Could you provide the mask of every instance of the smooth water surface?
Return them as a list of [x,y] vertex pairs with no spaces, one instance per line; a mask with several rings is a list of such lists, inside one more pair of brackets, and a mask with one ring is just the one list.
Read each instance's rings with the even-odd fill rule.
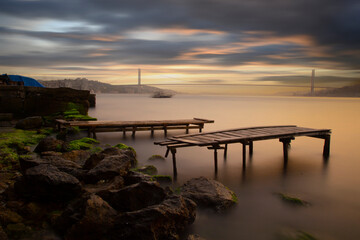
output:
[[[304,231],[319,239],[360,239],[360,99],[342,98],[265,97],[204,96],[188,95],[178,95],[169,99],[155,99],[145,95],[97,94],[97,107],[89,110],[89,115],[102,120],[148,120],[202,118],[213,119],[216,123],[205,125],[204,131],[209,131],[256,126],[279,125],[296,125],[305,127],[332,129],[330,157],[327,163],[322,159],[323,140],[309,137],[299,137],[292,141],[287,168],[283,166],[282,144],[277,140],[255,142],[253,158],[247,160],[246,169],[242,165],[242,144],[229,144],[227,160],[223,160],[221,150],[219,154],[218,175],[214,174],[213,152],[205,148],[195,147],[178,149],[177,156],[178,179],[175,185],[179,185],[192,178],[201,176],[216,179],[230,188],[237,194],[239,201],[235,208],[225,214],[217,214],[210,211],[198,211],[197,218],[188,231],[210,240],[227,239],[277,239],[278,234],[286,231]],[[137,132],[136,137],[132,139],[130,131],[124,139],[121,132],[97,134],[99,140],[112,145],[121,142],[135,148],[138,154],[139,164],[154,164],[159,169],[159,174],[172,175],[172,164],[170,156],[164,161],[147,161],[149,157],[155,154],[165,155],[165,148],[152,143],[164,139],[163,132],[159,130],[152,139],[149,132]],[[279,192],[298,197],[311,203],[306,207],[296,207],[285,204],[275,193]],[[185,130],[168,131],[168,136],[184,134]],[[196,133],[197,129],[190,132]]]

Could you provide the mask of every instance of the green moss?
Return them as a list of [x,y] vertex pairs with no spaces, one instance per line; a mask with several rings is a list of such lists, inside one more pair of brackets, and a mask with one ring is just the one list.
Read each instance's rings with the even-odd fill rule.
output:
[[0,133],[0,162],[3,167],[8,168],[12,168],[12,166],[18,164],[17,160],[19,159],[19,154],[23,154],[27,152],[26,146],[30,146],[38,143],[42,139],[46,137],[46,135],[41,133],[37,133],[36,131],[29,131],[17,129],[9,132],[4,132]]
[[98,153],[104,150],[102,148],[97,146],[98,147],[94,147],[90,149],[90,151],[93,155],[93,153]]
[[232,196],[232,200],[234,203],[238,203],[238,199],[235,193],[233,191],[231,194]]
[[148,159],[149,161],[156,160],[165,160],[165,158],[163,156],[159,155],[153,155]]
[[173,190],[173,191],[175,194],[180,195],[182,191],[181,187],[178,187]]
[[93,148],[93,144],[95,144],[100,143],[96,140],[91,138],[86,138],[86,137],[81,139],[75,140],[74,140],[68,143],[67,151],[78,150],[85,150]]
[[278,196],[285,202],[293,205],[300,206],[305,206],[309,205],[309,203],[305,201],[298,198],[294,197],[281,193],[277,193]]
[[[66,120],[70,120],[87,121],[95,121],[98,119],[88,116],[89,115],[84,115],[86,112],[83,106],[78,104],[73,103],[69,102],[67,106],[66,111],[63,112],[63,115]],[[82,114],[83,112],[84,114]]]
[[136,158],[136,154],[137,156],[135,149],[122,143],[120,143],[112,147],[115,147],[119,149],[131,150],[134,154]]
[[157,168],[155,166],[151,165],[147,165],[139,168],[134,168],[133,171],[139,172],[149,175],[155,175],[157,172]]
[[164,182],[172,182],[172,177],[168,175],[153,175],[152,178],[153,181]]

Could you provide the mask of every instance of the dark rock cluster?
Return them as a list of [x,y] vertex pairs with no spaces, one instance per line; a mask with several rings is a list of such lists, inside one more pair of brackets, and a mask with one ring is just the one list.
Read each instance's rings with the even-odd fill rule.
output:
[[[191,179],[181,189],[180,194],[176,194],[169,188],[164,188],[149,175],[129,170],[135,167],[136,161],[133,151],[115,148],[108,148],[98,153],[91,154],[85,151],[78,150],[74,153],[62,152],[64,142],[48,138],[39,143],[35,150],[39,154],[31,158],[20,158],[21,174],[14,177],[14,183],[8,185],[7,189],[0,193],[0,239],[22,239],[25,233],[25,239],[68,239],[97,239],[142,239],[146,240],[165,239],[179,239],[179,234],[195,220],[197,204],[217,210],[223,210],[234,204],[234,194],[224,186],[216,181],[203,178]],[[189,236],[189,239],[202,239],[197,236]]]

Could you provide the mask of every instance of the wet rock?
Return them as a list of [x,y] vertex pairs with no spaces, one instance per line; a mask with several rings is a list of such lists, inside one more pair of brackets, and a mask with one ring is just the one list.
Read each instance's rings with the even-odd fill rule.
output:
[[147,165],[142,167],[141,167],[136,170],[137,171],[145,174],[152,175],[156,174],[157,172],[157,170],[155,166],[151,165]]
[[17,193],[27,198],[33,199],[32,198],[44,201],[48,200],[61,201],[68,200],[73,198],[81,193],[81,187],[79,181],[73,176],[61,171],[54,166],[47,164],[42,164],[40,165],[26,170],[24,177],[19,181],[15,183],[15,189]]
[[32,157],[20,157],[19,160],[21,171],[23,174],[25,173],[27,169],[38,166],[42,164],[46,164],[47,162],[44,160],[34,156],[30,156]]
[[117,214],[116,210],[113,209],[110,205],[97,195],[91,195],[86,201],[84,205],[83,215],[68,231],[66,235],[66,239],[70,240],[74,239],[75,240],[82,239],[93,240],[102,239],[103,235],[112,227],[113,221]]
[[95,183],[100,180],[110,180],[114,178],[116,176],[125,176],[130,168],[131,166],[131,162],[127,156],[123,155],[117,155],[113,156],[110,156],[106,157],[101,161],[92,169],[89,171],[86,177],[85,181],[88,183]]
[[104,149],[103,151],[99,153],[95,153],[90,156],[86,161],[83,167],[84,169],[89,170],[93,168],[98,164],[105,158],[109,156],[126,156],[130,162],[131,163],[131,167],[134,167],[135,166],[137,161],[136,160],[135,154],[130,150],[119,149],[117,148],[112,147],[110,148]]
[[139,239],[146,240],[163,239],[172,240],[179,239],[179,234],[183,229],[194,222],[196,214],[196,205],[192,200],[178,196],[172,196],[159,204],[147,207],[143,209],[118,215],[115,219],[113,227],[108,232],[104,239],[117,239],[128,240]]
[[90,193],[97,193],[101,191],[118,190],[124,187],[124,179],[120,176],[116,176],[115,178],[110,181],[99,181],[98,183],[94,184],[88,184],[84,186],[84,190]]
[[41,152],[41,156],[62,156],[62,153],[60,152],[51,151],[47,151],[45,152]]
[[153,205],[158,204],[164,200],[166,196],[166,194],[163,188],[161,188],[159,184],[155,182],[141,182],[126,187],[119,190],[115,190],[105,191],[98,192],[98,195],[108,202],[111,206],[117,210],[122,212],[133,211],[137,210]]
[[66,150],[66,145],[63,140],[58,140],[52,137],[47,137],[42,140],[41,140],[34,150],[34,152],[39,153],[51,151],[57,152],[61,152]]
[[21,223],[18,223],[14,224],[8,224],[6,228],[6,232],[8,233],[8,238],[11,239],[22,239],[30,236],[32,231],[31,227],[24,225],[26,224]]
[[131,163],[131,167],[135,167],[137,163],[136,156],[135,152],[129,149],[120,149],[116,147],[111,147],[106,149],[105,149],[100,153],[102,153],[109,156],[114,155],[126,155],[129,159]]
[[103,160],[106,156],[104,153],[95,153],[91,155],[85,162],[83,166],[83,169],[89,170],[95,167],[99,162]]
[[200,235],[194,234],[196,235],[189,235],[187,238],[187,240],[206,240],[206,239],[199,236]]
[[185,197],[189,198],[196,202],[200,206],[214,208],[215,210],[220,211],[227,209],[235,204],[237,201],[236,195],[230,190],[222,184],[220,182],[202,177],[198,177],[200,178],[195,178],[190,180],[184,184],[181,188],[181,195]]
[[78,164],[72,161],[64,159],[63,157],[59,156],[46,156],[41,159],[43,160],[47,163],[52,165],[56,167],[60,170],[63,168],[65,169],[72,168],[76,168],[81,169],[82,167]]
[[81,150],[71,150],[73,151],[63,153],[62,156],[63,158],[67,160],[72,161],[82,166],[83,166],[85,162],[90,156],[90,155],[89,151]]
[[39,128],[43,125],[43,121],[41,117],[39,116],[33,116],[35,117],[30,117],[20,120],[17,122],[15,127],[19,129],[25,129],[23,130],[31,129],[35,129]]
[[127,175],[125,176],[124,177],[125,185],[130,185],[135,184],[141,182],[148,182],[152,181],[152,177],[150,176],[139,172],[129,171]]
[[8,240],[8,238],[6,234],[1,225],[0,226],[0,240]]
[[0,207],[0,221],[1,225],[5,226],[12,223],[19,223],[23,222],[23,218],[17,213],[9,209],[4,207]]

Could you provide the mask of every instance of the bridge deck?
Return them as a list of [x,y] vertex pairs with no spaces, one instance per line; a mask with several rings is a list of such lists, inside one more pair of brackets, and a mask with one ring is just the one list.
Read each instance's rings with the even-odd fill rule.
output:
[[58,129],[61,130],[62,128],[73,127],[77,127],[89,130],[88,131],[90,135],[91,132],[96,139],[96,132],[109,132],[122,131],[124,134],[128,131],[132,131],[132,135],[135,136],[136,131],[143,131],[150,130],[153,136],[154,130],[163,130],[166,136],[167,134],[167,130],[176,129],[186,129],[186,133],[188,133],[190,129],[198,128],[201,133],[205,123],[214,123],[214,121],[212,120],[196,118],[191,119],[171,120],[157,120],[135,121],[68,121],[57,119]]
[[184,135],[171,137],[164,141],[154,143],[156,144],[167,147],[166,158],[170,150],[173,156],[174,175],[176,175],[176,161],[175,154],[177,148],[196,146],[205,146],[214,150],[215,171],[217,171],[217,149],[224,149],[224,157],[227,153],[227,145],[233,143],[239,143],[243,144],[243,165],[245,165],[246,155],[246,147],[248,144],[250,156],[253,152],[253,142],[261,140],[276,139],[283,143],[284,160],[287,161],[288,155],[288,149],[290,142],[299,136],[305,136],[325,139],[323,154],[326,159],[329,155],[330,147],[330,139],[331,129],[316,129],[300,127],[293,125],[288,125],[286,126],[269,126],[257,127],[243,128],[219,131],[196,134]]

